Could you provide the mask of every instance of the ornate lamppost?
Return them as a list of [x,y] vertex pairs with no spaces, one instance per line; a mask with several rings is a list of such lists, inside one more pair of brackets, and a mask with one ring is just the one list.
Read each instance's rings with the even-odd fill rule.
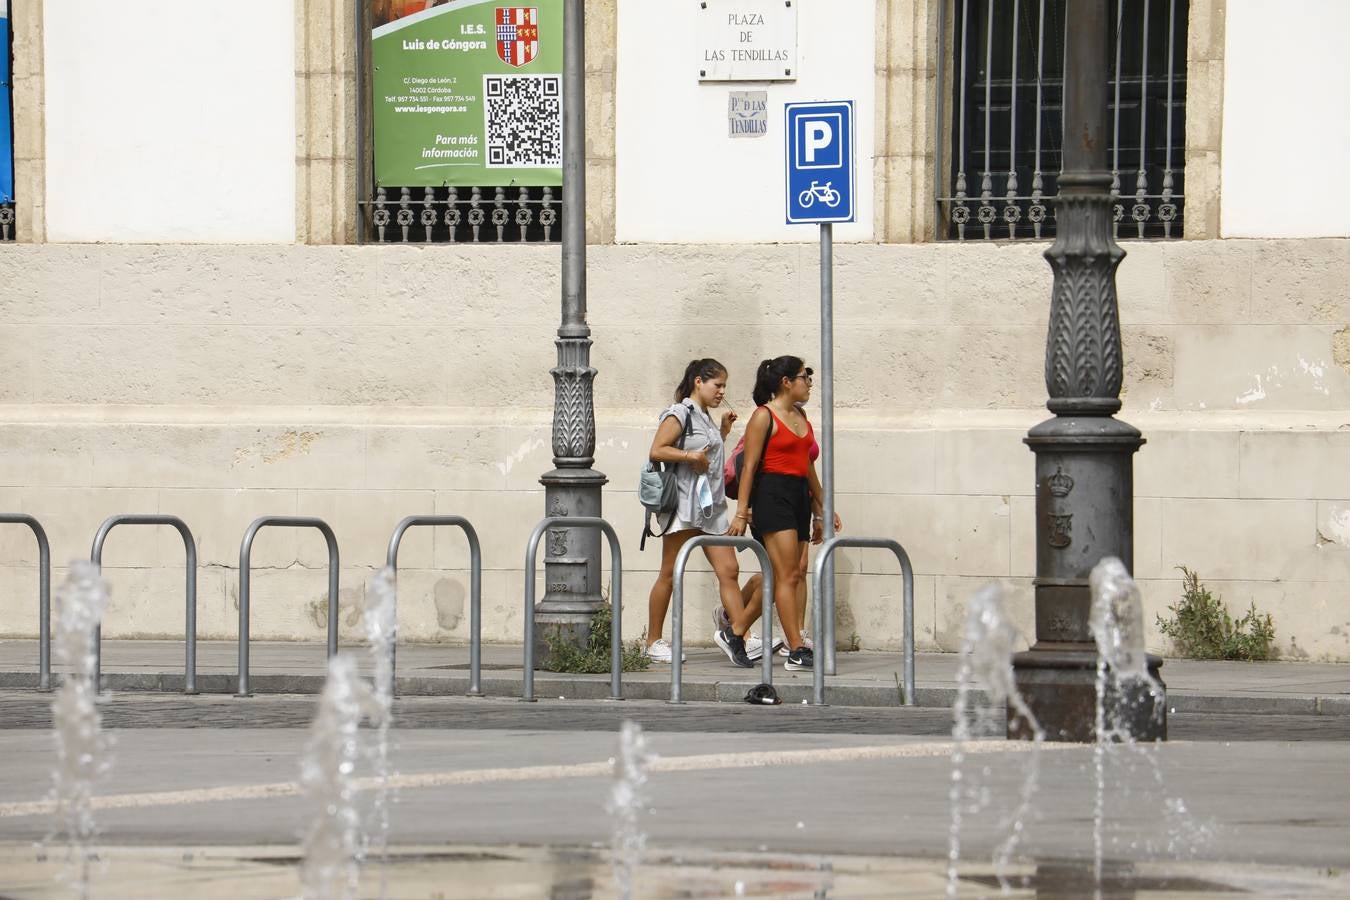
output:
[[[562,290],[562,321],[557,333],[557,365],[551,370],[556,386],[551,442],[555,468],[540,478],[545,488],[545,507],[547,516],[601,517],[601,490],[607,478],[593,469],[596,440],[593,387],[596,370],[590,366],[590,330],[586,322],[584,0],[564,0],[564,65],[562,95],[563,137]],[[561,529],[550,530],[546,543],[545,570],[546,594],[535,610],[536,634],[554,640],[565,640],[579,647],[585,645],[592,616],[603,604],[600,593],[600,533],[594,529]],[[537,658],[547,660],[547,652]]]
[[[1133,503],[1132,456],[1144,442],[1139,430],[1117,419],[1123,367],[1115,272],[1124,255],[1112,235],[1111,175],[1106,165],[1108,29],[1106,0],[1075,0],[1067,6],[1063,120],[1064,148],[1057,209],[1057,238],[1045,255],[1054,273],[1045,374],[1052,418],[1033,427],[1025,440],[1036,456],[1037,563],[1035,585],[1035,644],[1013,660],[1017,687],[1052,741],[1095,741],[1097,653],[1089,627],[1091,596],[1087,576],[1103,557],[1116,556],[1132,569]],[[1166,738],[1165,697],[1151,697],[1141,684],[1136,697],[1112,697],[1106,708],[1139,739]],[[1020,719],[1009,716],[1008,737],[1028,737]],[[1149,656],[1149,672],[1156,677],[1161,660]]]

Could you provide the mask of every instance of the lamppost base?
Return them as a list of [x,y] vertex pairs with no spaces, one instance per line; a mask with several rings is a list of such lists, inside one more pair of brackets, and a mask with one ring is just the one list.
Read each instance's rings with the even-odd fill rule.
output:
[[[592,619],[605,603],[601,590],[601,533],[595,528],[572,529],[560,527],[548,531],[544,564],[545,594],[535,608],[536,659],[540,660],[540,668],[547,669],[551,666],[550,645],[566,644],[583,652],[588,645]],[[604,475],[589,468],[559,468],[540,477],[545,490],[545,507],[549,516],[602,517],[602,488],[608,481]]]
[[[1096,743],[1098,688],[1097,652],[1094,644],[1075,642],[1040,642],[1028,651],[1014,655],[1013,665],[1016,687],[1043,730],[1046,741]],[[1165,686],[1160,677],[1161,658],[1148,654],[1147,670],[1158,686],[1156,692],[1148,683],[1129,680],[1119,687],[1106,672],[1104,699],[1104,723],[1108,734],[1128,734],[1140,742],[1166,741],[1167,737],[1167,717]],[[1034,737],[1027,723],[1010,708],[1007,720],[1007,738],[1028,740]]]

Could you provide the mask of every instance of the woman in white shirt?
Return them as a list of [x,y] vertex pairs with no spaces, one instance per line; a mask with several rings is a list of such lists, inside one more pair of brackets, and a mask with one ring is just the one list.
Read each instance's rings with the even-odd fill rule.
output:
[[[649,595],[649,619],[646,654],[655,661],[671,662],[672,650],[662,635],[673,591],[674,562],[682,546],[697,534],[725,535],[731,526],[724,486],[725,439],[737,417],[734,411],[723,412],[718,426],[709,412],[722,404],[727,386],[727,369],[715,359],[707,358],[690,361],[675,392],[675,403],[661,413],[659,427],[648,456],[653,463],[675,464],[679,504],[669,525],[663,532],[661,569]],[[723,605],[738,612],[742,604],[737,560],[733,548],[706,546],[702,548],[716,576]],[[744,652],[731,661],[748,668],[754,664]],[[689,433],[679,445],[688,423]]]

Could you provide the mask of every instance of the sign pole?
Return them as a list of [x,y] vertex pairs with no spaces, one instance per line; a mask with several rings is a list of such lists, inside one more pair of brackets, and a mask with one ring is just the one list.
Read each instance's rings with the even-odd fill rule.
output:
[[[833,310],[833,224],[856,221],[853,117],[853,101],[824,102],[785,104],[786,170],[786,224],[819,224],[820,241],[821,331],[820,388],[820,478],[823,495],[823,536],[827,541],[835,536],[834,455]],[[836,674],[835,564],[833,555],[826,563],[819,595],[814,600],[821,614],[821,632],[813,637],[826,675]]]
[[[834,456],[833,335],[833,239],[831,223],[820,223],[821,335],[821,478],[824,495],[824,536],[827,541],[835,536],[834,521]],[[822,595],[814,600],[823,605],[823,633],[815,636],[817,652],[824,652],[823,661],[826,675],[835,675],[835,584],[834,555],[826,563]]]

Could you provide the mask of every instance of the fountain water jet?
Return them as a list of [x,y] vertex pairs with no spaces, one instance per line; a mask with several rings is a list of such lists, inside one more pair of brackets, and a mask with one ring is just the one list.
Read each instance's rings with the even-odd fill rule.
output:
[[66,835],[74,868],[73,875],[81,900],[89,898],[93,838],[97,831],[91,808],[94,783],[110,769],[110,741],[101,728],[101,716],[97,707],[98,685],[94,683],[95,659],[95,633],[108,603],[108,588],[97,566],[87,561],[73,561],[67,579],[56,595],[57,617],[55,639],[56,661],[71,668],[52,702],[56,763],[54,768],[52,796],[56,802],[59,825]]
[[621,726],[618,752],[613,760],[614,778],[606,808],[613,818],[612,847],[612,861],[618,894],[621,900],[629,900],[633,895],[634,875],[641,862],[646,843],[646,834],[641,823],[641,816],[647,805],[647,768],[651,758],[644,733],[639,724],[626,719]]
[[[1093,837],[1094,873],[1099,887],[1102,879],[1106,814],[1108,756],[1115,745],[1144,758],[1156,787],[1165,794],[1165,783],[1156,757],[1139,744],[1136,735],[1157,736],[1157,741],[1166,740],[1165,687],[1150,671],[1151,665],[1146,649],[1143,605],[1139,588],[1120,559],[1107,556],[1092,569],[1089,579],[1092,601],[1088,625],[1097,647],[1094,765],[1095,785]],[[1193,823],[1181,798],[1165,798],[1169,853],[1180,856],[1178,843],[1184,841],[1193,847],[1207,837],[1205,827]]]
[[305,900],[355,900],[359,886],[360,862],[363,849],[363,831],[357,799],[356,771],[362,755],[359,728],[362,718],[372,713],[376,706],[370,687],[358,676],[356,657],[345,652],[329,659],[327,679],[319,701],[319,707],[301,763],[300,784],[316,814],[303,839],[304,860],[300,871]]
[[[1006,706],[1009,718],[1019,718],[1034,742],[1019,794],[1019,802],[1007,825],[1008,835],[995,850],[993,862],[1000,885],[1006,891],[1009,886],[1002,874],[1022,840],[1039,781],[1040,746],[1044,739],[1043,730],[1017,690],[1011,660],[1022,637],[1004,609],[1001,590],[993,584],[980,590],[972,597],[967,610],[961,647],[957,694],[953,707],[953,737],[952,770],[949,797],[951,818],[949,832],[947,897],[956,897],[963,807],[963,799],[978,793],[966,785],[963,767],[965,758],[964,745],[974,735],[989,729],[991,707]],[[976,729],[971,729],[970,692],[973,685],[984,692],[986,704],[976,710]]]
[[388,734],[392,715],[393,675],[392,651],[397,639],[396,594],[395,574],[392,568],[384,567],[375,574],[368,586],[362,616],[374,673],[373,704],[371,718],[375,728],[375,744],[373,750],[375,776],[380,782],[375,793],[372,812],[375,822],[374,852],[380,858],[380,898],[387,894],[387,875],[388,845],[390,825],[388,784],[390,775]]

